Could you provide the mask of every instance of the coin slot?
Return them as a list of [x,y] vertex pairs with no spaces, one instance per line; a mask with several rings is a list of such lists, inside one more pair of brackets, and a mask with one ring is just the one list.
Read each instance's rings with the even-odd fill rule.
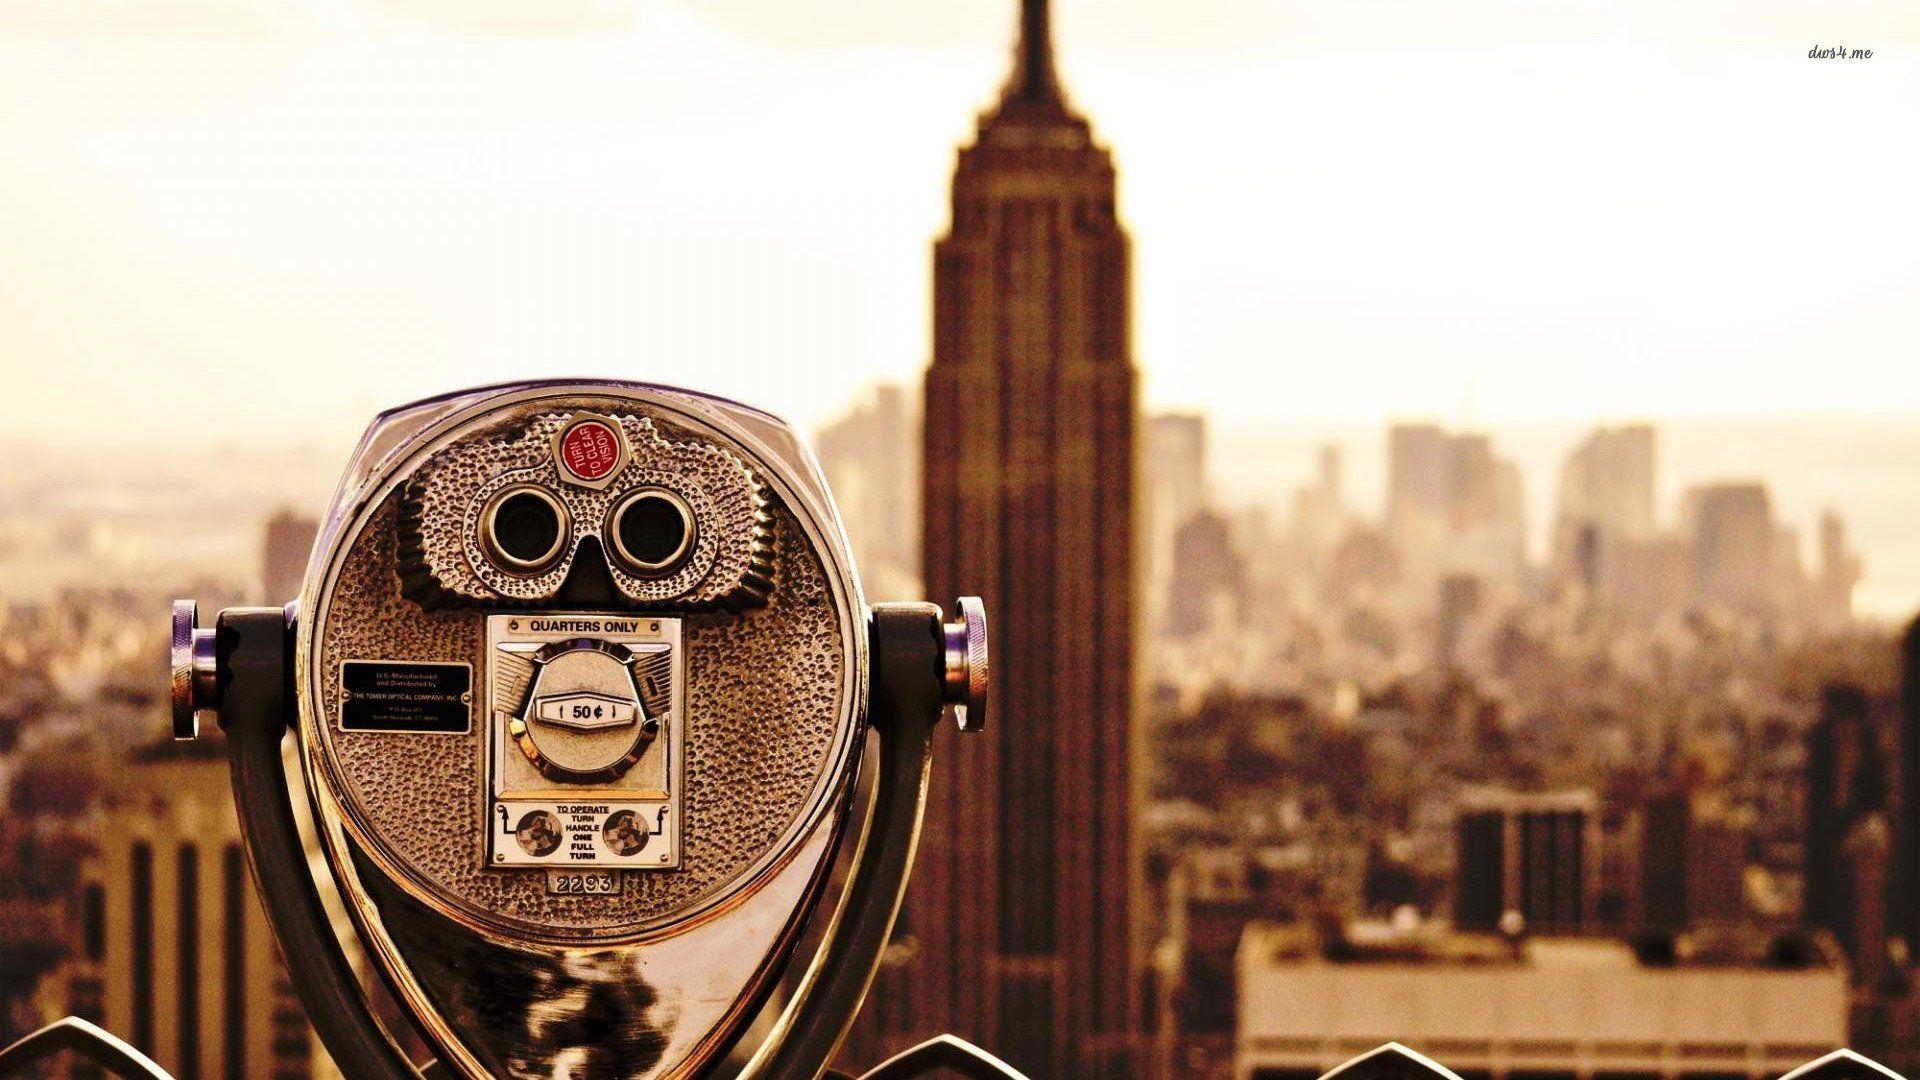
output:
[[618,562],[628,571],[644,576],[659,576],[668,573],[682,562],[693,547],[695,527],[691,508],[677,495],[662,488],[643,488],[628,494],[616,504],[610,516],[611,546]]
[[533,486],[518,486],[503,490],[492,499],[481,517],[481,539],[489,557],[504,569],[517,574],[537,573],[551,566],[562,553],[568,529],[569,516],[564,506],[549,492]]

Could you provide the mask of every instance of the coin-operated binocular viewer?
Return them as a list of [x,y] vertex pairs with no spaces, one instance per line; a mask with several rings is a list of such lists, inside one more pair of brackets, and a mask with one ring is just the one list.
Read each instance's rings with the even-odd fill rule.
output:
[[417,1077],[678,1078],[733,1070],[775,1078],[820,1076],[862,1000],[890,930],[911,864],[933,731],[946,710],[968,731],[984,724],[988,678],[984,612],[963,598],[949,621],[934,604],[865,604],[819,467],[786,424],[752,408],[680,390],[614,381],[520,383],[428,400],[382,415],[364,436],[324,520],[297,604],[227,611],[201,630],[191,601],[174,608],[174,734],[193,738],[201,711],[215,711],[228,736],[234,788],[254,871],[293,978],[332,1057],[353,1080]]

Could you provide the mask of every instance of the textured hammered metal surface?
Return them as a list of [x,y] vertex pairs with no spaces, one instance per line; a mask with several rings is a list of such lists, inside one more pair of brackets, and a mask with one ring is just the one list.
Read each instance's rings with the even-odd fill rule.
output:
[[830,762],[844,707],[844,629],[821,563],[796,521],[776,502],[767,516],[778,588],[763,607],[688,613],[682,626],[688,667],[683,858],[681,869],[623,873],[618,894],[598,896],[548,895],[543,871],[490,870],[483,867],[482,801],[486,734],[479,701],[467,735],[345,731],[338,724],[341,663],[351,659],[384,659],[471,663],[477,686],[485,686],[484,607],[423,608],[401,593],[399,494],[380,504],[345,555],[320,632],[322,728],[349,812],[421,889],[485,921],[533,926],[553,934],[588,939],[619,935],[711,896],[763,858],[803,812]]
[[[637,577],[609,559],[608,566],[617,589],[631,601],[681,607],[740,606],[763,599],[770,587],[768,496],[744,462],[729,450],[693,437],[667,437],[652,419],[625,414],[615,416],[632,451],[625,467],[602,487],[590,488],[563,481],[553,454],[553,440],[575,415],[565,411],[541,414],[500,435],[467,440],[441,451],[408,482],[401,512],[400,567],[413,595],[433,601],[435,591],[471,601],[536,601],[555,595],[580,555],[580,541],[593,535],[604,552],[608,513],[623,495],[639,487],[660,486],[687,500],[698,524],[693,548],[677,571],[660,578]],[[536,576],[518,576],[494,566],[481,549],[479,517],[493,495],[515,484],[532,484],[558,497],[571,516],[571,530],[558,563]]]

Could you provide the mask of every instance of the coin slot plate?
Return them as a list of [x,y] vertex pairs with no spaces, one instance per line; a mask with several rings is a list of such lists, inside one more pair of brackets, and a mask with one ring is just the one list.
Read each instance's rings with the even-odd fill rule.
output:
[[583,613],[489,615],[487,622],[486,718],[489,789],[486,794],[487,858],[490,868],[549,868],[548,891],[595,892],[595,888],[556,885],[557,875],[595,871],[672,869],[680,867],[681,776],[684,756],[685,661],[680,649],[680,619]]

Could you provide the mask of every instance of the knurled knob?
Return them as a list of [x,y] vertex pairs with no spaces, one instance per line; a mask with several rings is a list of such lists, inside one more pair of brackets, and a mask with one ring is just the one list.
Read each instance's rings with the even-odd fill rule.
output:
[[170,649],[172,735],[177,740],[190,740],[198,737],[198,711],[217,707],[218,701],[216,630],[197,627],[197,603],[192,600],[174,600],[172,611],[172,627]]
[[954,618],[942,624],[944,642],[944,700],[953,707],[956,723],[961,731],[980,731],[987,723],[990,686],[990,670],[987,617],[983,602],[979,597],[961,597],[956,601]]

